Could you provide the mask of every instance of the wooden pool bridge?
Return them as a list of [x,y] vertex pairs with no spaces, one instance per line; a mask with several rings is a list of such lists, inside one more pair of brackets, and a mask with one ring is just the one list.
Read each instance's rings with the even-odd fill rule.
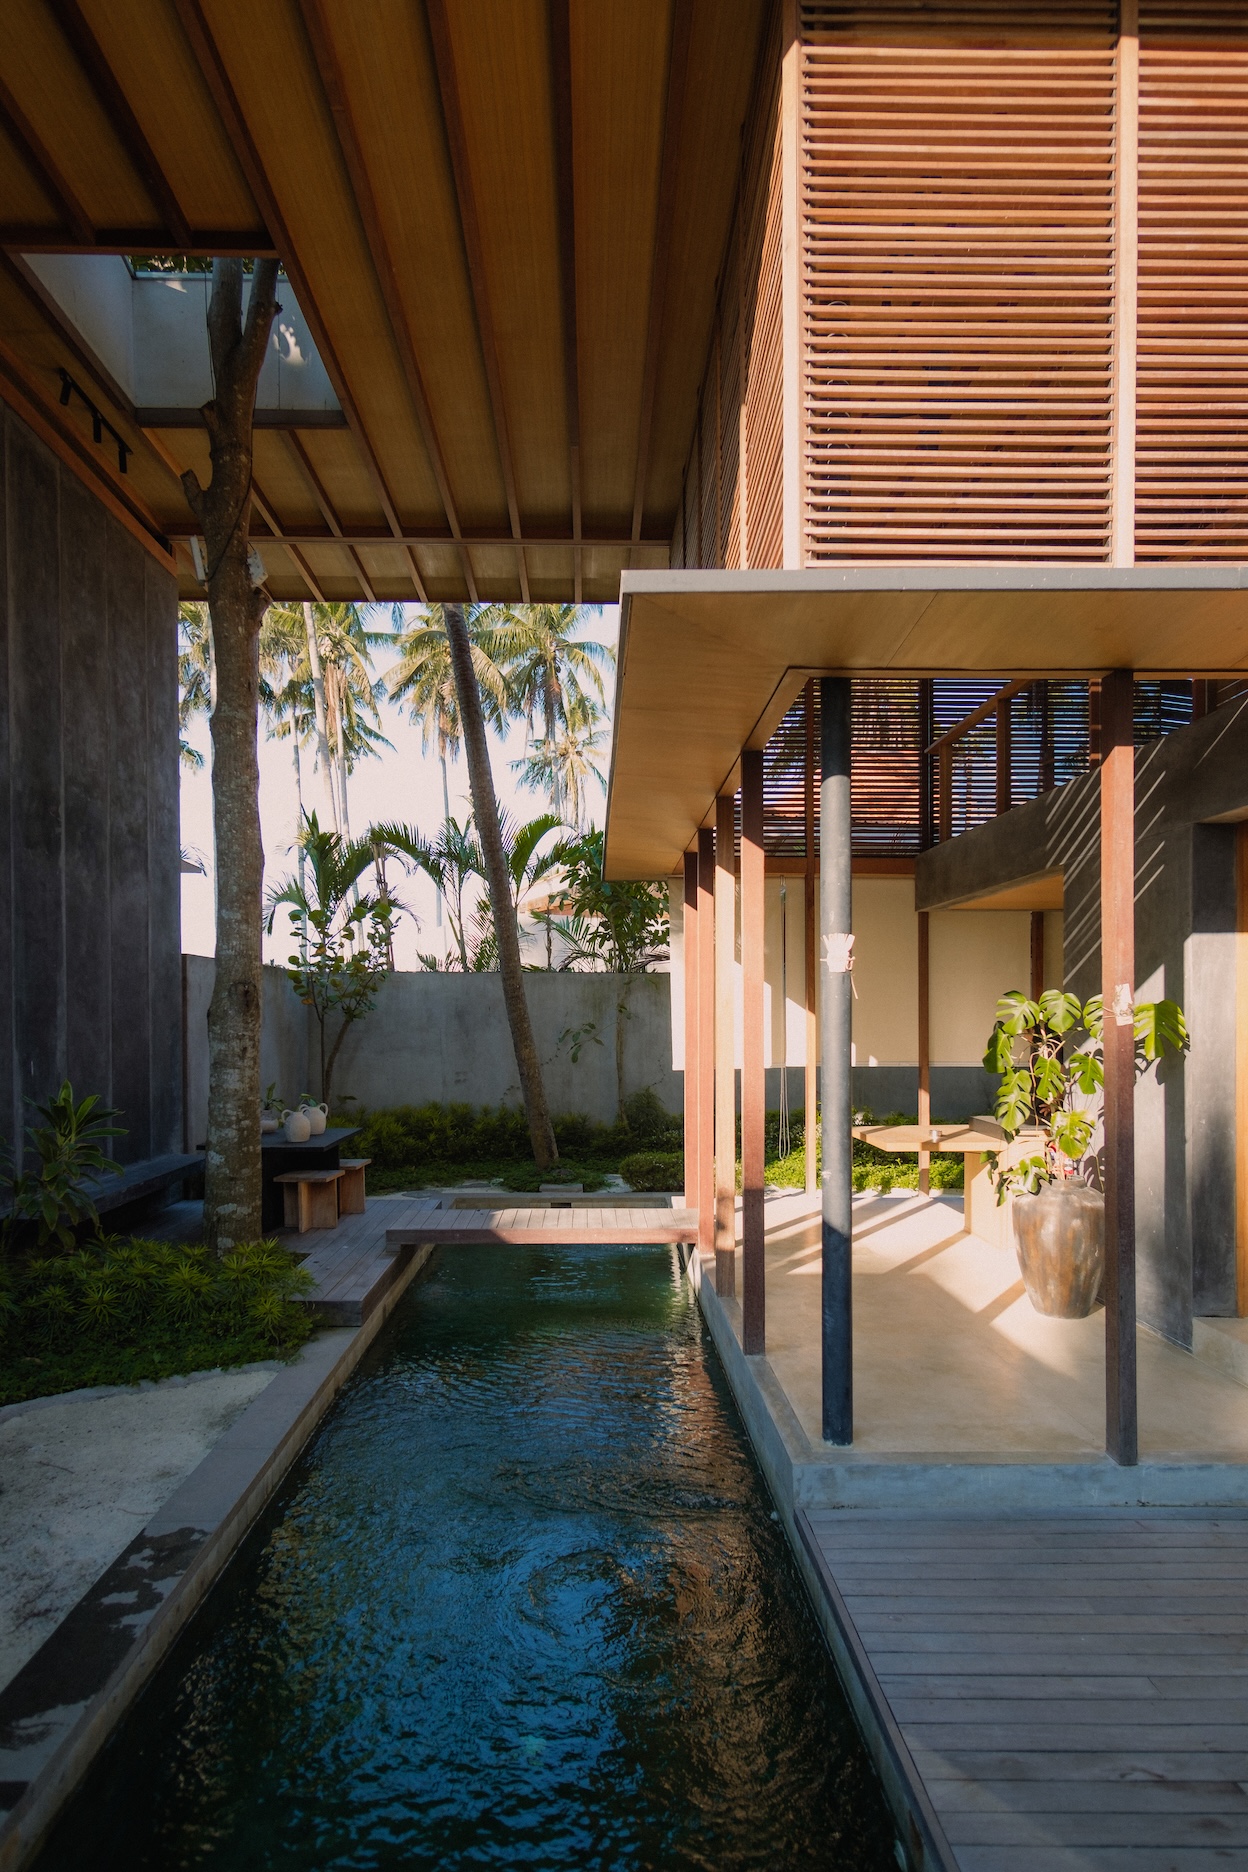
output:
[[305,1302],[318,1317],[335,1324],[357,1324],[367,1317],[417,1253],[438,1246],[522,1245],[623,1245],[685,1243],[697,1241],[697,1211],[649,1204],[605,1203],[599,1206],[556,1200],[543,1204],[464,1208],[439,1196],[370,1196],[363,1214],[342,1217],[336,1229],[286,1237],[308,1251],[303,1265],[317,1283]]

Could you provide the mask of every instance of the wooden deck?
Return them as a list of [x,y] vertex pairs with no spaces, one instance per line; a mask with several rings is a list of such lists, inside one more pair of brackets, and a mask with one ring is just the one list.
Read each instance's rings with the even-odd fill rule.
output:
[[317,1283],[305,1303],[319,1318],[333,1324],[359,1324],[367,1317],[418,1249],[427,1245],[550,1244],[580,1245],[662,1243],[696,1240],[696,1212],[649,1207],[592,1209],[567,1207],[466,1210],[443,1208],[437,1198],[368,1197],[364,1214],[343,1217],[336,1229],[280,1236],[289,1246],[306,1251],[305,1266]]
[[964,1872],[1206,1872],[1221,1864],[1248,1864],[1248,1519],[1212,1511],[1107,1512],[1063,1519],[1020,1517],[912,1518],[812,1508],[796,1516],[884,1747],[906,1782],[929,1835],[928,1857]]

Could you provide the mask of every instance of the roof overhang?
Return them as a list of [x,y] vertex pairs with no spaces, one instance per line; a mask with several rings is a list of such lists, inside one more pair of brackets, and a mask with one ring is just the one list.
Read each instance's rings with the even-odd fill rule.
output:
[[1126,667],[1145,677],[1238,676],[1248,672],[1248,566],[1177,564],[1121,568],[1032,565],[850,565],[810,571],[625,573],[622,581],[620,642],[607,825],[607,871],[614,878],[669,876],[713,811],[716,794],[736,790],[741,749],[763,747],[808,677],[813,674],[1088,678]]

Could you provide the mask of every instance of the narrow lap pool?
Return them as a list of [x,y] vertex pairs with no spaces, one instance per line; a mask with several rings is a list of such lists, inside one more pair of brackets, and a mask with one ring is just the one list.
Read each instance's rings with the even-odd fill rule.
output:
[[446,1249],[411,1289],[271,1508],[108,1750],[41,1857],[40,1870],[174,1869],[581,1868],[894,1868],[894,1832],[696,1308],[666,1249]]

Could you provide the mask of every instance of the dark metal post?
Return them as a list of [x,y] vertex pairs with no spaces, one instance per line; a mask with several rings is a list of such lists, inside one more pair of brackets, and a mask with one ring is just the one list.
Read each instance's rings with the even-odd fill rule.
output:
[[698,855],[696,849],[685,852],[683,871],[683,971],[685,1005],[684,1022],[684,1119],[685,1205],[690,1208],[697,1208],[699,1175],[698,1153],[700,1141],[698,1114],[700,1079],[698,1053],[699,1033],[698,932]]
[[696,1158],[697,1168],[698,1250],[708,1258],[713,1253],[715,1208],[714,1125],[715,1008],[714,889],[715,858],[713,829],[705,828],[698,833],[698,900],[697,923],[698,968],[698,1034],[697,1065],[699,1086],[697,1111],[698,1139]]
[[[930,1085],[930,939],[929,912],[917,912],[917,1029],[918,1083],[917,1117],[921,1137],[931,1129]],[[930,1151],[920,1148],[918,1152],[918,1188],[921,1193],[928,1193],[930,1188]]]
[[822,678],[822,778],[820,808],[821,958],[822,978],[822,1434],[825,1441],[845,1445],[853,1441],[851,1257],[852,1253],[851,902],[851,682],[845,678]]
[[1133,675],[1121,669],[1104,678],[1101,689],[1101,926],[1104,1053],[1105,1210],[1106,1452],[1119,1464],[1134,1465],[1138,1458],[1134,1199],[1134,903],[1135,883]]
[[741,853],[740,876],[743,1007],[741,1093],[742,1231],[742,1344],[746,1355],[762,1354],[765,1348],[765,1255],[764,1176],[765,1138],[764,983],[765,904],[763,751],[744,750],[741,757]]

